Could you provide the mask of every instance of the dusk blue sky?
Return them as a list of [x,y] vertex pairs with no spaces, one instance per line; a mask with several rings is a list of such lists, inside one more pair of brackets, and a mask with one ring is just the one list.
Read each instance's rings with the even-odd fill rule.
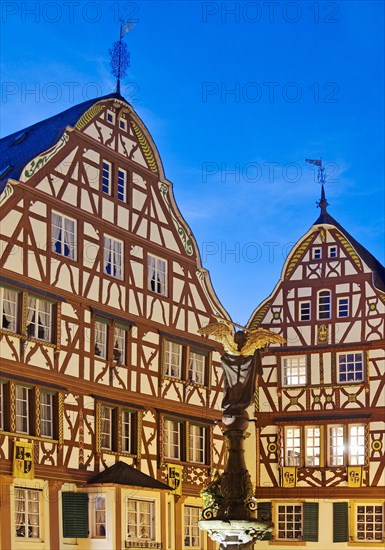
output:
[[384,232],[384,1],[204,2],[197,1],[11,2],[4,0],[0,3],[2,28],[1,39],[1,137],[91,98],[110,93],[116,86],[110,72],[108,50],[119,35],[118,17],[138,19],[137,26],[125,37],[131,54],[131,67],[122,87],[122,94],[130,101],[150,131],[162,157],[166,175],[173,183],[176,200],[200,247],[203,265],[209,270],[216,293],[235,322],[245,324],[255,307],[268,296],[278,280],[286,254],[318,217],[316,203],[321,192],[312,166],[305,164],[305,158],[322,158],[327,166],[329,213],[384,264],[385,237]]

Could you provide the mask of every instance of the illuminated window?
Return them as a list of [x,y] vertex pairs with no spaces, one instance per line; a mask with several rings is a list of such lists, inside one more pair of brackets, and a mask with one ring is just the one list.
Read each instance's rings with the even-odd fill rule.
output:
[[349,440],[348,445],[349,465],[365,465],[365,425],[350,425],[349,428]]
[[344,465],[344,430],[343,426],[329,426],[329,433],[328,437],[329,441],[329,466],[340,466]]
[[285,427],[285,466],[300,466],[301,456],[301,428],[297,427]]
[[14,489],[15,501],[15,521],[16,535],[17,539],[36,539],[40,538],[40,491],[18,487]]
[[197,507],[189,506],[184,505],[184,546],[190,548],[201,548],[200,538],[200,531],[198,525],[200,518],[201,509]]
[[152,501],[131,499],[127,499],[126,503],[127,513],[127,537],[131,540],[135,539],[146,540],[155,540],[155,503]]
[[289,386],[304,385],[307,383],[306,378],[306,356],[295,356],[283,358],[283,382],[284,386]]
[[301,540],[303,528],[302,527],[303,520],[302,515],[302,504],[279,504],[277,507],[277,520],[278,518],[277,538],[284,540]]
[[306,426],[305,429],[305,466],[311,467],[314,466],[320,466],[321,443],[320,426]]
[[90,495],[90,508],[91,514],[92,534],[92,538],[106,538],[106,498],[102,497],[94,496]]
[[383,504],[370,503],[364,504],[356,504],[356,530],[355,537],[357,541],[384,542],[384,508]]

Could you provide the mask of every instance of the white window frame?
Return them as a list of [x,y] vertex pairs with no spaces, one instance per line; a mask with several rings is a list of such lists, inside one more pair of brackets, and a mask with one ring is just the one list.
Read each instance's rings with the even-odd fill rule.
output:
[[189,424],[189,460],[195,463],[206,464],[206,453],[207,431],[207,427],[202,425],[196,424]]
[[368,542],[375,543],[384,542],[384,502],[358,502],[354,504],[355,508],[355,515],[354,519],[355,527],[354,540],[359,543]]
[[294,386],[303,386],[307,384],[307,365],[306,356],[304,355],[302,356],[288,356],[282,358],[283,362],[283,386],[287,387]]
[[[116,116],[115,112],[112,111],[108,109],[106,111],[106,121],[110,123],[111,124],[115,124],[116,120]],[[111,120],[108,119],[111,118]]]
[[310,299],[305,301],[301,301],[299,305],[300,311],[300,321],[310,321],[311,319],[311,303]]
[[328,446],[327,444],[328,452],[328,466],[335,467],[344,466],[345,431],[344,426],[342,425],[328,425],[327,429],[328,431],[327,436]]
[[126,364],[126,328],[122,326],[118,325],[114,325],[113,330],[113,356],[114,360],[119,364]]
[[[108,323],[96,318],[94,325],[94,353],[95,357],[102,359],[107,359],[107,345]],[[96,352],[99,351],[99,353]]]
[[[141,499],[134,499],[128,498],[126,501],[126,534],[128,540],[138,540],[143,541],[148,540],[155,541],[155,503],[153,500]],[[147,535],[146,533],[145,529],[147,529]]]
[[337,314],[338,318],[345,318],[350,316],[350,301],[349,297],[345,296],[343,297],[339,297],[337,300]]
[[301,431],[301,427],[297,426],[285,426],[284,454],[284,462],[285,466],[297,467],[301,466],[302,435]]
[[348,464],[351,466],[365,465],[366,449],[365,439],[366,439],[365,429],[365,425],[359,424],[353,424],[348,426]]
[[122,280],[123,278],[124,252],[124,245],[123,241],[114,238],[108,235],[104,235],[103,246],[103,272],[108,275],[115,278]]
[[285,503],[276,503],[276,515],[277,519],[276,526],[277,540],[287,540],[294,541],[302,540],[304,524],[303,519],[303,507],[302,503],[295,502],[293,503]]
[[126,131],[127,131],[127,119],[120,117],[119,120],[119,129]]
[[327,289],[323,289],[317,292],[317,316],[318,320],[327,320],[331,319],[332,313],[332,294],[330,290]]
[[[19,293],[17,291],[3,287],[0,287],[0,314],[1,312],[0,327],[1,329],[16,333],[17,332],[18,314],[18,297]],[[5,325],[4,318],[9,324],[6,328]]]
[[205,372],[206,362],[207,356],[199,352],[194,350],[190,350],[189,357],[189,364],[188,379],[197,384],[204,385],[205,383]]
[[313,247],[312,250],[312,259],[314,260],[318,260],[322,259],[322,248],[320,247]]
[[103,539],[107,538],[107,515],[106,496],[102,495],[98,495],[90,494],[89,497],[91,517],[91,537],[95,539]]
[[127,409],[123,409],[120,413],[121,429],[121,451],[125,453],[134,454],[134,445],[133,432],[135,421],[136,416],[135,412]]
[[44,391],[40,391],[40,433],[41,437],[48,438],[52,439],[54,435],[54,409],[55,395],[51,392]]
[[164,343],[165,350],[164,351],[164,366],[165,376],[178,379],[180,380],[182,376],[182,368],[183,350],[183,346],[176,342],[169,340],[165,340]]
[[164,424],[164,454],[165,458],[177,460],[181,460],[182,456],[182,432],[183,424],[181,421],[173,419],[165,419]]
[[321,427],[316,425],[312,426],[304,426],[305,438],[305,443],[304,447],[305,453],[305,467],[320,467],[321,451]]
[[[351,352],[337,353],[337,381],[341,384],[349,384],[362,383],[364,380],[364,371],[365,367],[364,360],[364,352],[353,351]],[[360,364],[362,368],[358,368]]]
[[112,164],[108,161],[103,159],[102,161],[101,174],[101,192],[107,195],[110,196],[112,195]]
[[330,245],[328,248],[328,257],[333,259],[338,257],[338,247],[335,245]]
[[[73,260],[76,260],[76,244],[77,224],[76,220],[71,218],[56,211],[52,211],[51,220],[51,249],[54,253]],[[60,250],[55,249],[58,246]]]
[[199,527],[198,522],[200,519],[201,508],[194,506],[184,505],[184,547],[189,548],[201,548],[201,536]]
[[118,171],[117,192],[117,197],[118,201],[123,202],[125,203],[127,199],[127,172],[126,170],[119,167],[118,166]]
[[[27,333],[30,338],[32,338],[50,342],[52,341],[52,303],[44,299],[33,296],[28,296],[27,311]],[[40,335],[40,330],[43,330],[44,336]]]
[[113,429],[113,418],[114,408],[106,405],[100,405],[100,448],[103,450],[112,451],[113,441],[112,435]]
[[167,265],[167,261],[162,258],[155,256],[151,254],[147,254],[147,286],[148,290],[155,293],[163,296],[167,296],[168,289],[167,280],[168,274]]
[[16,433],[30,434],[30,388],[25,386],[19,385],[15,385],[15,411]]
[[34,489],[15,487],[14,490],[15,517],[15,522],[16,540],[20,542],[20,539],[41,539],[40,533],[41,527],[40,507],[41,491]]

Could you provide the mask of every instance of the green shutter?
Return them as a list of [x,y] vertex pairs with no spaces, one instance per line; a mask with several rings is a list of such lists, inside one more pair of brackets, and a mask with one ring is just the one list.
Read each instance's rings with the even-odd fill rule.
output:
[[348,502],[338,502],[333,504],[333,542],[348,542]]
[[88,522],[88,494],[84,493],[64,492],[62,494],[62,506],[63,528],[63,538],[88,538],[89,533]]
[[[272,521],[272,503],[270,502],[259,502],[257,506],[257,519],[262,522],[266,522],[268,523]],[[271,540],[272,534],[271,530],[270,532],[265,533],[261,540]]]
[[311,502],[305,502],[303,506],[303,520],[304,524],[303,529],[303,539],[306,541],[311,541],[318,542],[319,522],[318,523],[319,513],[319,504]]

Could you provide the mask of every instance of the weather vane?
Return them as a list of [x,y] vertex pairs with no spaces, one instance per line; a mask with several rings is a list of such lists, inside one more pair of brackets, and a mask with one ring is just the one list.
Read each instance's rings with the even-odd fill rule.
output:
[[130,53],[127,48],[127,46],[123,40],[124,36],[130,32],[134,27],[137,21],[133,21],[127,20],[125,23],[124,20],[120,20],[120,39],[114,43],[112,48],[108,50],[111,57],[110,65],[112,74],[117,78],[116,92],[120,95],[120,84],[121,78],[124,78],[130,65]]
[[326,199],[324,186],[326,182],[325,173],[325,169],[322,164],[322,158],[320,159],[305,159],[306,163],[312,164],[318,167],[318,171],[317,178],[318,181],[321,185],[321,199],[316,204],[321,208],[321,212],[325,214],[326,213],[326,209],[329,204]]

